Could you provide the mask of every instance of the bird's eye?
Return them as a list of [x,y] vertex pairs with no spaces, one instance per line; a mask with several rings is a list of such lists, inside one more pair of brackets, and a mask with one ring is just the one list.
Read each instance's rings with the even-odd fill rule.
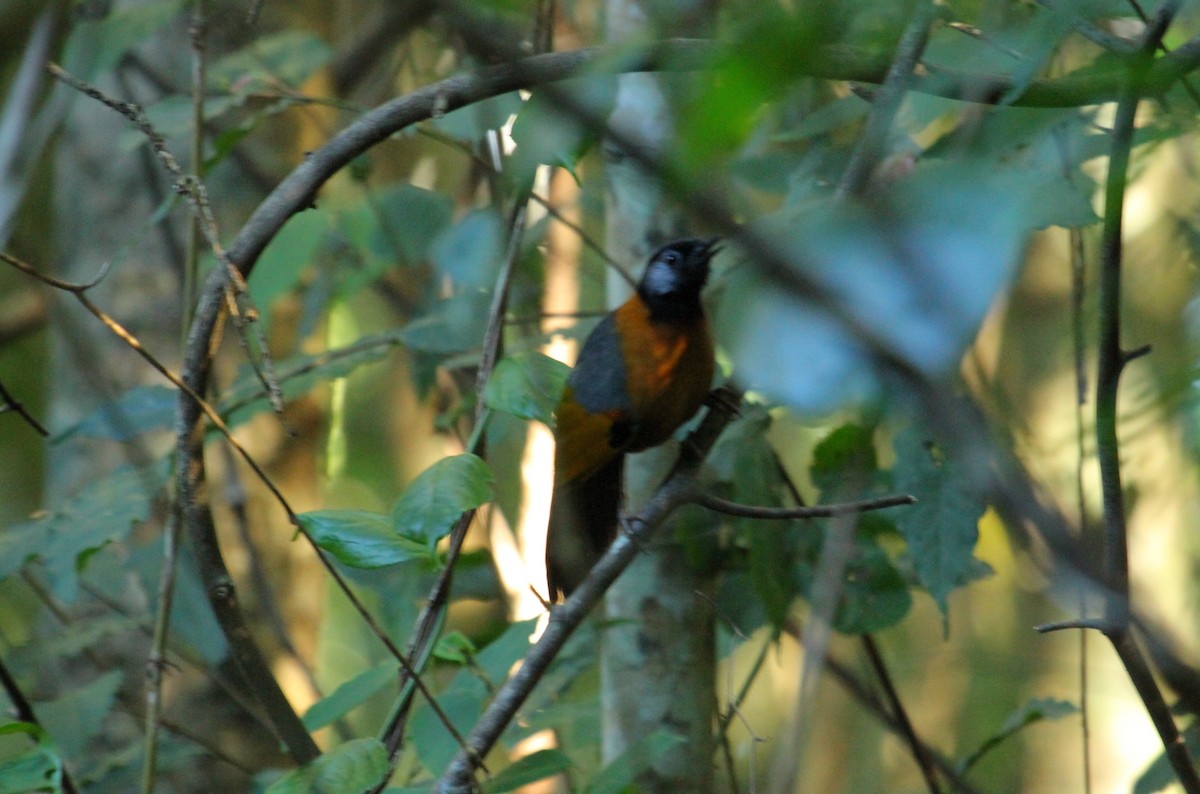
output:
[[662,259],[663,262],[668,265],[675,265],[679,263],[680,257],[678,253],[674,251],[668,251],[663,254]]

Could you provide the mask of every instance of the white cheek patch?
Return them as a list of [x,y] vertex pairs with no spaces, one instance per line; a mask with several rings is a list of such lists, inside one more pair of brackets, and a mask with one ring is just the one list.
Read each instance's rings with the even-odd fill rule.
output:
[[644,288],[651,295],[662,295],[670,293],[676,290],[679,284],[679,275],[674,269],[667,265],[657,262],[652,262],[643,277]]

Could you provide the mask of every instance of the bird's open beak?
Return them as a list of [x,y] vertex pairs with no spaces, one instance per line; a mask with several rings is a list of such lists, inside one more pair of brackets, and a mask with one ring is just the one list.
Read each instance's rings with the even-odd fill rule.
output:
[[722,238],[718,236],[714,236],[704,241],[704,252],[710,258],[714,256],[720,251],[722,250],[722,246],[720,245]]

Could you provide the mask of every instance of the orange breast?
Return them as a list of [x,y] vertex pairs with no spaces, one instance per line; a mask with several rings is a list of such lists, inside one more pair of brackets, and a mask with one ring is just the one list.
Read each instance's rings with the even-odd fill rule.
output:
[[626,451],[639,451],[662,443],[695,414],[709,392],[714,374],[713,346],[704,317],[684,324],[650,322],[648,310],[643,301],[632,299],[618,309],[614,317],[621,341],[635,430],[626,447]]

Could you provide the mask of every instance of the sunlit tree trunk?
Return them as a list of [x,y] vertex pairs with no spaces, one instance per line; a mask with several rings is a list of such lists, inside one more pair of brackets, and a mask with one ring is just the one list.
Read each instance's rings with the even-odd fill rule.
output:
[[[609,762],[659,731],[675,734],[685,739],[640,777],[639,790],[647,792],[712,791],[715,651],[711,602],[703,596],[711,584],[688,565],[668,526],[653,547],[645,550],[608,593],[605,613],[611,627],[605,631],[602,660],[603,756]],[[607,180],[607,248],[617,260],[639,269],[655,249],[666,241],[695,233],[656,180],[615,146],[609,145],[605,152]],[[686,87],[686,83],[653,74],[622,75],[611,122],[626,134],[653,151],[669,151],[675,136],[670,100],[671,92]],[[661,3],[609,0],[606,19],[609,38],[615,42],[653,30],[664,36],[702,36],[712,30],[716,3]],[[634,509],[651,495],[678,453],[676,443],[630,457],[626,472],[627,510]],[[629,285],[610,270],[607,302],[614,308],[630,295]]]

